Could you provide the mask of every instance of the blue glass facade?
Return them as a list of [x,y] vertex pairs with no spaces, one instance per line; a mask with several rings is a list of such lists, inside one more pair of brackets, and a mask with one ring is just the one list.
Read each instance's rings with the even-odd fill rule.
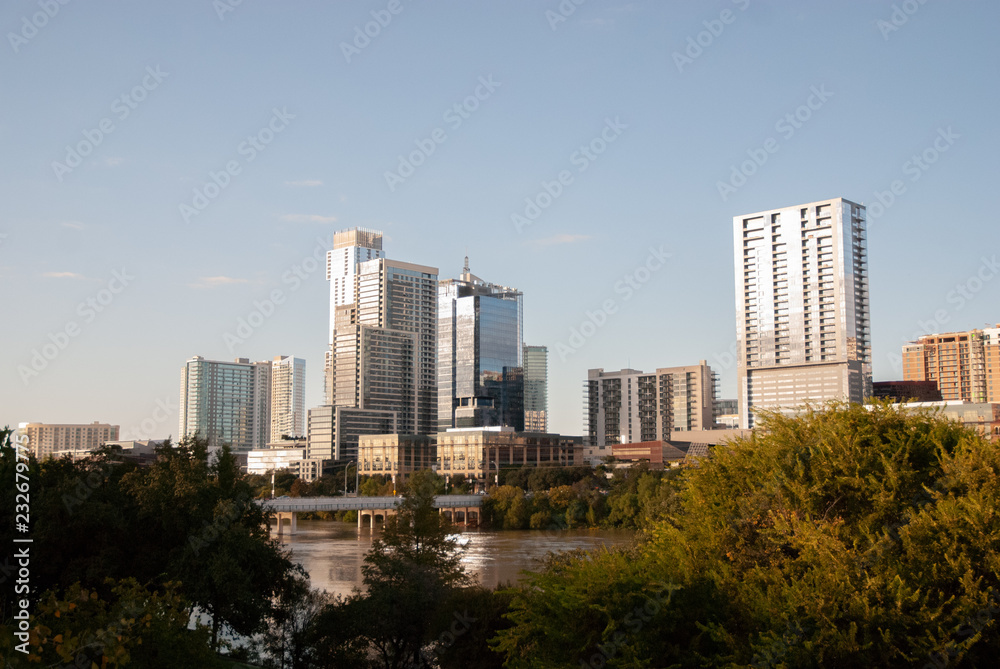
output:
[[439,289],[438,352],[438,421],[440,430],[456,427],[510,426],[519,431],[524,429],[523,338],[522,294],[514,289],[487,283],[470,274],[467,267],[461,279],[441,282]]

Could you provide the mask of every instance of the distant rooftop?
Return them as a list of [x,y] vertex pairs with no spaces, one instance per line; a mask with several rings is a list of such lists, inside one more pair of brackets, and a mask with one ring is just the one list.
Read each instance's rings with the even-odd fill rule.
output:
[[382,232],[360,228],[355,228],[351,229],[339,231],[334,234],[334,249],[345,248],[353,246],[359,246],[365,248],[380,250],[382,249]]

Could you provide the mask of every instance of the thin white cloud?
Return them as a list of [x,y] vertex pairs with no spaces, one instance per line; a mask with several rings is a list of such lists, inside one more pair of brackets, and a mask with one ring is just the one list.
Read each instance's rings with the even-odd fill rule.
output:
[[292,222],[311,223],[329,223],[336,222],[337,218],[334,216],[325,216],[313,214],[286,214],[281,216],[281,220]]
[[87,278],[83,275],[78,273],[70,272],[47,272],[42,274],[43,277],[48,278],[67,278],[75,280],[84,280]]
[[63,227],[69,228],[77,230],[82,230],[86,227],[82,222],[74,220],[67,221],[63,221],[59,224]]
[[286,186],[307,187],[317,187],[323,185],[323,182],[320,180],[302,180],[300,181],[286,181],[285,184]]
[[571,244],[589,240],[593,237],[589,235],[577,235],[564,233],[555,235],[551,237],[530,241],[529,244],[539,247],[558,245]]
[[249,283],[248,279],[237,278],[225,276],[214,276],[212,277],[199,277],[198,281],[187,285],[190,287],[195,288],[209,288],[230,285]]
[[119,165],[125,162],[125,158],[121,157],[113,157],[107,157],[102,160],[103,164],[108,167],[114,167]]

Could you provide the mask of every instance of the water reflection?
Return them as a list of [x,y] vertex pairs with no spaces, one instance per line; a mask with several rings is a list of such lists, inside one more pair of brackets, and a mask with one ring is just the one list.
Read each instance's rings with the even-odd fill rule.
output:
[[[537,569],[538,561],[551,551],[572,550],[578,548],[593,549],[603,545],[611,546],[628,544],[634,536],[632,532],[615,530],[567,530],[556,532],[502,531],[497,532],[472,529],[462,535],[469,538],[462,561],[469,573],[474,575],[484,586],[493,587],[503,582],[520,580],[520,571]],[[313,587],[335,594],[349,594],[361,585],[361,567],[365,555],[371,546],[372,534],[366,527],[359,532],[355,524],[330,521],[298,520],[296,536],[283,535],[280,542],[291,550],[293,560],[301,564],[309,575]]]

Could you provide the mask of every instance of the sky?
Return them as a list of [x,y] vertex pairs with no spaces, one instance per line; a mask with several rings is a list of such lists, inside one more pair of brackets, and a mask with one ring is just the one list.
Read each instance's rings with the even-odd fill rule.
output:
[[0,424],[106,422],[121,425],[123,438],[176,437],[180,370],[191,355],[223,360],[293,355],[306,359],[307,406],[321,405],[329,300],[322,260],[335,230],[360,227],[382,231],[387,257],[437,267],[441,279],[458,277],[466,254],[475,275],[523,291],[525,343],[548,346],[550,430],[566,434],[583,432],[583,384],[589,368],[645,370],[707,361],[721,376],[721,396],[736,397],[733,216],[840,196],[867,205],[874,379],[901,379],[900,346],[919,335],[1000,323],[997,209],[986,196],[995,191],[1000,141],[997,119],[1000,5],[985,0],[789,2],[754,0],[607,2],[588,0],[281,2],[274,0],[178,0],[168,3],[9,0],[0,9],[0,300],[5,321],[0,342]]

